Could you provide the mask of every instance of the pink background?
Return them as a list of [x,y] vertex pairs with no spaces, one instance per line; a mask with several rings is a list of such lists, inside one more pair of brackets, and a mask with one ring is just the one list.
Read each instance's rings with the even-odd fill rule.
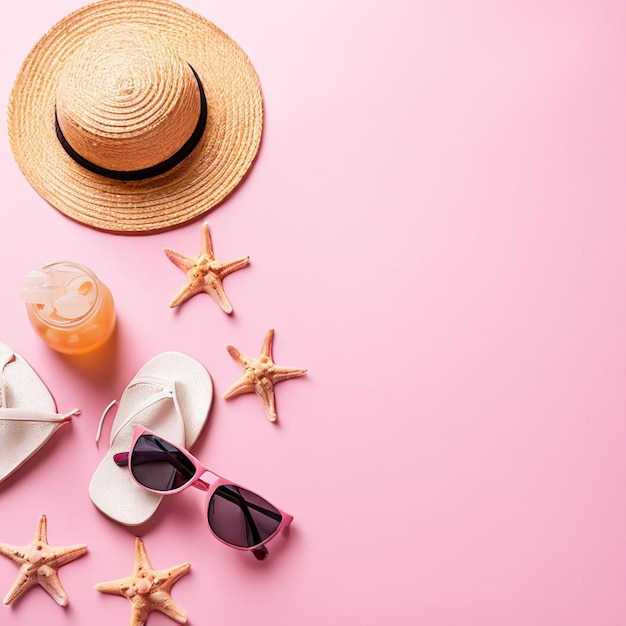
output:
[[[2,0],[0,19],[0,168],[2,178],[0,267],[1,339],[30,362],[51,389],[61,411],[80,406],[83,414],[0,488],[0,542],[28,544],[40,513],[48,514],[50,544],[88,543],[89,554],[59,571],[71,604],[63,610],[38,588],[10,607],[0,606],[0,624],[128,624],[128,601],[94,591],[95,583],[131,575],[134,534],[142,535],[155,568],[191,561],[193,570],[173,587],[173,598],[187,611],[190,624],[499,626],[623,626],[626,622],[626,395],[626,159],[625,4],[617,0],[360,0],[185,2],[233,36],[252,58],[262,83],[267,117],[262,148],[251,174],[237,192],[208,216],[218,258],[250,255],[251,265],[224,280],[236,314],[227,316],[202,294],[173,311],[166,305],[185,279],[161,252],[164,245],[197,254],[201,220],[159,236],[125,237],[97,232],[68,220],[34,193],[15,165],[8,145],[4,113],[15,74],[34,43],[54,22],[82,4],[80,0]],[[91,475],[105,451],[112,418],[97,449],[93,440],[99,415],[145,361],[165,350],[179,350],[200,360],[213,375],[217,396],[208,427],[195,451],[213,469],[260,491],[295,516],[293,531],[262,564],[213,540],[202,521],[202,496],[194,490],[164,501],[154,519],[140,530],[121,527],[97,511],[86,494]],[[61,257],[89,265],[114,292],[120,321],[115,345],[98,364],[55,354],[34,335],[15,292],[25,271]],[[240,375],[224,347],[230,342],[254,356],[268,328],[276,328],[275,361],[308,368],[308,376],[276,387],[280,425],[269,424],[253,394],[226,401],[220,396]],[[5,558],[0,560],[0,597],[14,582],[18,569]],[[173,624],[166,616],[151,614],[150,626]]]

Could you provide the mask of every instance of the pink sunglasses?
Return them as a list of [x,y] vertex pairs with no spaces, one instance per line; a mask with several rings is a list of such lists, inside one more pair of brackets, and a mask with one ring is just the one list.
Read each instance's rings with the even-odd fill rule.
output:
[[265,544],[282,532],[286,530],[293,520],[292,516],[274,506],[256,494],[216,474],[204,466],[188,451],[168,441],[150,430],[138,425],[135,429],[130,451],[114,454],[114,461],[121,466],[127,466],[132,477],[141,487],[156,494],[167,495],[177,493],[191,486],[207,491],[206,512],[209,527],[217,539],[223,543],[237,549],[251,551],[257,559],[262,560],[269,554]]

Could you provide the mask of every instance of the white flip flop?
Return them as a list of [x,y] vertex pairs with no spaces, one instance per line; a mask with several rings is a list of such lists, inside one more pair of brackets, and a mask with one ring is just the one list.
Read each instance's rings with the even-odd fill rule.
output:
[[127,468],[117,466],[112,457],[117,453],[129,451],[135,427],[140,424],[187,448],[192,447],[207,422],[213,398],[213,386],[211,378],[204,366],[189,356],[176,352],[166,352],[155,357],[142,366],[122,394],[116,416],[112,426],[109,450],[94,472],[89,487],[89,496],[97,508],[107,516],[122,524],[134,526],[144,523],[154,514],[163,497],[140,488],[131,478]]
[[63,424],[69,422],[72,416],[79,413],[78,408],[64,415],[57,413],[56,404],[49,390],[31,366],[20,356],[12,351],[7,345],[0,343],[0,482],[4,480],[35,454]]

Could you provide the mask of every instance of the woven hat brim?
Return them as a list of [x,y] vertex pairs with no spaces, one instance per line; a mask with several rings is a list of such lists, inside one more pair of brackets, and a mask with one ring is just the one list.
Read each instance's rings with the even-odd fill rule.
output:
[[[94,228],[117,233],[148,233],[166,230],[194,219],[219,204],[240,182],[254,161],[260,144],[263,122],[262,95],[257,75],[248,57],[236,42],[205,18],[170,0],[103,0],[77,10],[64,18],[39,40],[24,62],[17,76],[9,101],[8,118],[9,141],[17,164],[31,185],[54,207],[72,219]],[[182,59],[192,66],[202,80],[208,103],[207,125],[202,138],[192,153],[181,163],[165,174],[140,181],[119,181],[93,173],[77,164],[63,149],[55,133],[54,118],[55,98],[63,66],[84,40],[103,26],[122,23],[148,25],[173,45]]]

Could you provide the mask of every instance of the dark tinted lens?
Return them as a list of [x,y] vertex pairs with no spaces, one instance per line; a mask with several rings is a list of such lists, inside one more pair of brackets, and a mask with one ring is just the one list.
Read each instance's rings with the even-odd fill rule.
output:
[[255,494],[245,489],[232,485],[222,485],[216,489],[210,499],[208,511],[208,521],[211,528],[216,535],[224,541],[235,546],[248,548],[259,544],[275,533],[279,526],[282,519],[281,513],[267,501]]
[[130,456],[130,470],[137,481],[145,487],[158,491],[171,491],[187,483],[194,475],[196,470],[191,461],[175,447],[160,438],[153,435],[145,434],[138,438]]

